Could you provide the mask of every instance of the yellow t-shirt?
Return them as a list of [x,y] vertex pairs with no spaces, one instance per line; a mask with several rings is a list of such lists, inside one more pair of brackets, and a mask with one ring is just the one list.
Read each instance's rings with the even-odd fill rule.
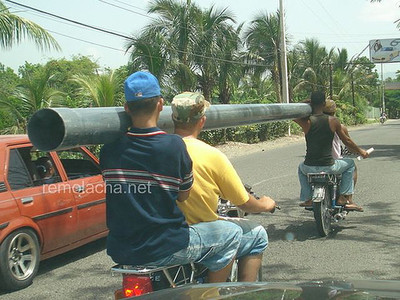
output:
[[177,204],[184,214],[188,223],[193,224],[201,222],[213,221],[218,219],[217,211],[218,199],[218,195],[236,205],[241,205],[247,202],[249,198],[248,194],[236,171],[226,156],[219,150],[197,139],[191,138],[184,138],[187,150],[193,162],[193,172],[194,182],[188,199]]

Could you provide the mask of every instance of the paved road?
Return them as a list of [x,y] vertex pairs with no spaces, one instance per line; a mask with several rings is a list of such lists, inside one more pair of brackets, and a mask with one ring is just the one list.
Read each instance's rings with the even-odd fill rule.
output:
[[[317,233],[311,212],[306,211],[298,207],[299,185],[297,179],[297,164],[302,161],[305,149],[303,140],[282,147],[237,157],[232,160],[244,182],[251,184],[257,193],[270,195],[282,205],[282,210],[272,214],[253,215],[251,218],[260,222],[268,229],[270,244],[265,256],[263,269],[264,279],[270,281],[325,279],[400,279],[400,234],[399,230],[400,218],[400,205],[398,193],[400,174],[400,120],[391,120],[383,125],[376,124],[349,131],[350,135],[362,148],[376,148],[369,160],[357,161],[359,179],[356,189],[355,201],[364,207],[365,213],[350,213],[347,219],[334,226],[334,233],[329,238],[320,238]],[[113,299],[112,291],[119,288],[121,280],[119,276],[112,277],[109,270],[113,263],[105,253],[105,239],[48,260],[41,263],[39,273],[32,285],[24,290],[8,294],[0,293],[0,298],[5,300],[14,299],[40,300],[45,299]]]

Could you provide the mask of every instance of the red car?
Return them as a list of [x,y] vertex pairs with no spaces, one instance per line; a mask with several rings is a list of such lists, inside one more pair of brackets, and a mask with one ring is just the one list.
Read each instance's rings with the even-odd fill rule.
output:
[[105,219],[105,188],[97,158],[85,147],[53,152],[44,152],[34,148],[26,135],[0,135],[0,289],[13,290],[24,288],[31,284],[38,270],[40,261],[68,251],[87,243],[106,236],[108,232]]

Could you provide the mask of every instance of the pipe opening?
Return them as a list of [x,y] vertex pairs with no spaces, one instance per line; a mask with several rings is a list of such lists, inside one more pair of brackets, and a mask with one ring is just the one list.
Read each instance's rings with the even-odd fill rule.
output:
[[29,138],[34,145],[40,150],[45,151],[51,151],[56,149],[62,142],[64,138],[65,134],[65,128],[64,123],[61,117],[57,112],[50,109],[43,109],[36,112],[31,118],[28,124],[28,134]]

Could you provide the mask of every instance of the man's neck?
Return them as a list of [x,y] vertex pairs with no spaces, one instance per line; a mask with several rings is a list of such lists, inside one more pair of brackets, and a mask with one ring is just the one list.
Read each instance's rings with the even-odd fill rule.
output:
[[323,112],[323,106],[319,106],[317,107],[313,107],[312,113],[315,114],[322,114]]
[[183,138],[193,138],[197,139],[199,134],[200,133],[196,130],[189,130],[176,128],[174,132],[174,133],[179,135]]
[[160,114],[154,114],[150,117],[148,116],[144,116],[132,118],[132,127],[141,129],[157,127],[157,123],[159,115]]

